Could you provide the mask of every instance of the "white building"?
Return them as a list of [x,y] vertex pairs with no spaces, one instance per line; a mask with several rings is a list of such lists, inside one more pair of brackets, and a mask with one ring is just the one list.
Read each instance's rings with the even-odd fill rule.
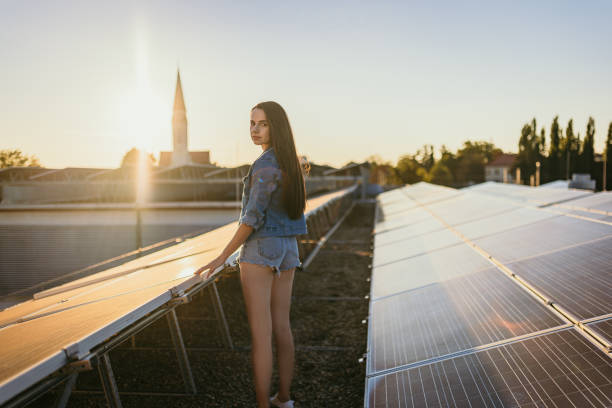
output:
[[510,170],[516,158],[516,154],[509,154],[503,153],[496,158],[485,166],[485,181],[493,181],[500,182],[513,183],[514,179],[513,175]]

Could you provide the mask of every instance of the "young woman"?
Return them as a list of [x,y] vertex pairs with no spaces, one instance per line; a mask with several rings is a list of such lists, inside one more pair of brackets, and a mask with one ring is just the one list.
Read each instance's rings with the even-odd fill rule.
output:
[[[213,261],[196,271],[200,273],[207,270],[206,279],[242,244],[239,256],[240,275],[252,339],[252,356],[257,403],[259,407],[269,407],[270,403],[276,407],[291,408],[290,389],[294,365],[294,346],[289,319],[292,287],[295,268],[300,265],[296,236],[307,233],[304,213],[306,197],[305,183],[288,118],[283,108],[276,102],[258,103],[251,111],[250,130],[253,143],[262,147],[263,152],[252,165],[247,176],[243,179],[244,185],[241,214],[237,231],[220,255]],[[272,334],[276,342],[280,381],[278,394],[268,398],[273,367],[272,344]]]

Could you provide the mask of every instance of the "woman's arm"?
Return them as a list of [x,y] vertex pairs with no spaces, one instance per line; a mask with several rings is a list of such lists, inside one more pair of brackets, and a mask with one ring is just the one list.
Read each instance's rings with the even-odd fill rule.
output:
[[194,274],[199,275],[206,270],[209,271],[204,275],[204,279],[208,279],[213,272],[219,267],[223,265],[227,258],[239,248],[253,231],[253,227],[246,224],[240,224],[234,235],[225,248],[217,258],[195,271]]
[[267,166],[256,170],[253,174],[253,183],[251,187],[251,193],[243,215],[239,220],[239,227],[233,237],[219,256],[206,265],[198,269],[194,274],[200,274],[207,269],[209,270],[203,278],[206,279],[220,266],[222,266],[227,258],[244,243],[250,234],[254,231],[259,229],[264,223],[265,213],[271,199],[271,195],[279,186],[282,175],[278,168]]

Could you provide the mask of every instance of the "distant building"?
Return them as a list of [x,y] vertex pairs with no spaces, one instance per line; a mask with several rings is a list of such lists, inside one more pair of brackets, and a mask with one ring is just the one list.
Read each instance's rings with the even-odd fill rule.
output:
[[188,124],[186,114],[186,110],[180,77],[180,72],[177,72],[177,80],[174,103],[172,120],[173,132],[173,152],[160,152],[159,167],[165,167],[172,166],[174,167],[192,164],[210,164],[210,151],[199,151],[189,152],[188,147]]
[[491,162],[485,166],[485,181],[494,181],[499,182],[514,183],[514,178],[510,170],[516,159],[516,154],[509,154],[503,153],[498,156]]

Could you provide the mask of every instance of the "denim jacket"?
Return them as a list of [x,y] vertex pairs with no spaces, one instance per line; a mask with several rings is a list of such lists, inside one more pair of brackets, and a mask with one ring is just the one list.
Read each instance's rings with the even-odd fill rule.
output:
[[307,233],[305,218],[303,214],[297,219],[290,219],[283,205],[281,184],[282,176],[273,148],[270,147],[257,158],[250,168],[248,174],[243,179],[244,186],[242,198],[242,205],[239,224],[246,224],[254,228],[254,232],[249,236],[248,240],[258,237],[275,236],[294,236]]

